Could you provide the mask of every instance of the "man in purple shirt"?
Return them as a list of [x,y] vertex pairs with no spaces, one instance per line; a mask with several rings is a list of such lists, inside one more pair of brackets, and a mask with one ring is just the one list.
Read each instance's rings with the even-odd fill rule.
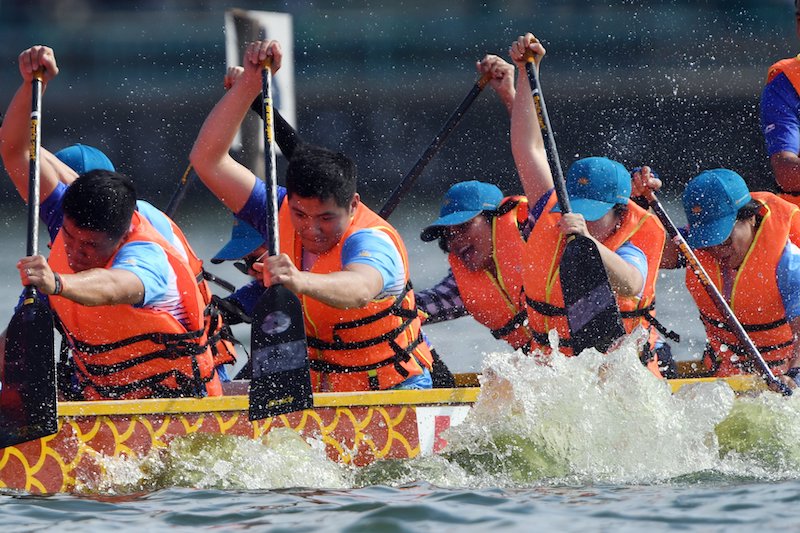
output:
[[[762,130],[765,137],[767,151],[776,181],[784,199],[800,206],[800,55],[776,63],[770,68],[766,85],[762,92],[760,105]],[[800,38],[800,0],[795,0],[795,14],[797,33]]]

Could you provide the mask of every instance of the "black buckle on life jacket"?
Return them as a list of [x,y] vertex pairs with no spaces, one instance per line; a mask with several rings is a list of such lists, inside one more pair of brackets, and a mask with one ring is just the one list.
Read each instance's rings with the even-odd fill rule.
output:
[[520,326],[524,326],[528,319],[526,311],[522,311],[517,314],[503,326],[499,328],[490,330],[493,336],[497,339],[502,340]]

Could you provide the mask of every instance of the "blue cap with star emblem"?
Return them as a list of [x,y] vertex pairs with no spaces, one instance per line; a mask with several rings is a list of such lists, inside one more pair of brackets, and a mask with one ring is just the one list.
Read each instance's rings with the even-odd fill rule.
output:
[[503,200],[503,194],[497,186],[483,182],[472,180],[455,184],[445,193],[440,211],[440,217],[421,232],[421,239],[427,242],[437,239],[442,233],[445,227],[460,225],[472,219],[484,211],[489,211],[497,209]]
[[730,235],[733,229],[738,211],[751,201],[751,196],[743,178],[735,172],[727,169],[706,170],[690,180],[683,194],[683,204],[689,226],[687,240],[690,246],[700,248],[715,246],[725,241]]
[[[616,204],[627,205],[631,192],[631,180],[630,173],[622,164],[604,157],[589,157],[577,161],[572,164],[566,176],[566,186],[572,210],[580,214],[588,221],[594,221],[600,219]],[[552,212],[560,212],[560,208],[557,204]]]

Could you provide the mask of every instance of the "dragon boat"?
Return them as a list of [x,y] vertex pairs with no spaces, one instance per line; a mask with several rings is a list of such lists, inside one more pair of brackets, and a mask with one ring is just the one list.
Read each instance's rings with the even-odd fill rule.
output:
[[[154,449],[165,448],[177,437],[200,433],[261,438],[276,428],[287,428],[306,438],[314,438],[324,443],[327,455],[331,460],[354,466],[362,466],[381,459],[401,459],[437,453],[447,444],[442,435],[446,429],[463,421],[480,393],[478,376],[474,374],[458,374],[455,388],[414,391],[392,391],[314,394],[314,408],[256,421],[248,420],[247,382],[232,382],[226,396],[200,399],[188,398],[170,399],[58,402],[58,433],[39,439],[0,449],[0,488],[36,493],[70,492],[103,474],[102,457],[144,456]],[[748,375],[724,379],[736,393],[756,392],[766,388],[760,376]],[[669,380],[673,392],[688,384],[713,380],[716,378],[688,378]]]

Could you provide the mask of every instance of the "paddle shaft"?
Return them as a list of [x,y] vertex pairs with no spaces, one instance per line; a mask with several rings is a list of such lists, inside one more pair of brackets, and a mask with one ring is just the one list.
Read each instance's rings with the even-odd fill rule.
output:
[[279,254],[280,247],[278,229],[278,217],[276,157],[274,138],[274,129],[272,95],[272,81],[271,62],[268,58],[265,67],[262,71],[262,90],[263,100],[262,107],[264,122],[265,186],[266,184],[267,243],[269,256],[274,256]]
[[378,213],[380,217],[386,219],[390,216],[398,205],[402,197],[408,192],[427,165],[435,155],[461,120],[466,112],[488,82],[491,76],[488,72],[480,77],[457,108],[451,115],[409,172],[405,176]]
[[[31,131],[29,163],[28,198],[28,231],[26,249],[26,256],[33,256],[38,254],[38,237],[40,190],[40,166],[41,126],[42,78],[43,73],[39,70],[34,76],[32,83]],[[35,293],[35,288],[30,286]]]
[[788,396],[792,394],[791,389],[774,375],[758,349],[752,341],[742,325],[735,315],[727,302],[719,291],[685,239],[684,239],[656,196],[652,194],[649,199],[651,207],[661,221],[671,238],[687,261],[687,267],[692,270],[727,323],[744,347],[751,359],[755,363],[764,379],[768,384],[776,386],[783,394]]
[[[570,332],[573,351],[578,356],[585,348],[593,347],[602,352],[607,351],[615,341],[626,333],[622,321],[615,294],[610,284],[607,272],[598,247],[593,240],[581,235],[574,234],[567,237],[567,241],[559,263],[559,276]],[[563,172],[547,110],[541,89],[541,85],[533,54],[529,51],[526,64],[526,70],[542,135],[546,140],[548,160],[553,176],[553,183],[562,214],[571,213],[571,208]]]
[[189,183],[193,175],[193,168],[190,162],[184,172],[175,191],[169,201],[164,213],[172,219],[178,207],[186,195]]
[[542,93],[538,70],[535,66],[533,57],[530,57],[526,65],[526,72],[532,92],[541,131],[546,141],[546,145],[549,156],[548,160],[554,176],[554,186],[560,208],[563,213],[570,213],[571,209],[560,159],[544,98]]

